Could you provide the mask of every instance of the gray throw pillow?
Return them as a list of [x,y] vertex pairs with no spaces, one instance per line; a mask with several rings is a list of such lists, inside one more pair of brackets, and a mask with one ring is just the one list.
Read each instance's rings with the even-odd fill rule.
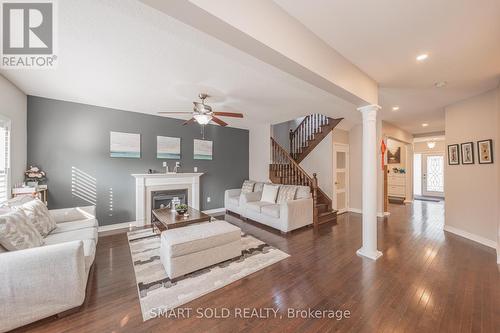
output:
[[43,239],[42,237],[34,226],[28,222],[28,218],[24,212],[20,210],[14,210],[6,214],[0,216],[0,245],[4,247],[6,250],[11,251],[26,249],[43,245]]

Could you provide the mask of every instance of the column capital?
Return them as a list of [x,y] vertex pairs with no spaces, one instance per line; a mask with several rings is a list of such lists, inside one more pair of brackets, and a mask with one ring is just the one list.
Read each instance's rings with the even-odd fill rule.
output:
[[357,108],[357,110],[361,112],[362,113],[366,113],[375,111],[375,112],[381,109],[381,106],[380,106],[376,104],[370,104],[372,105],[368,105]]

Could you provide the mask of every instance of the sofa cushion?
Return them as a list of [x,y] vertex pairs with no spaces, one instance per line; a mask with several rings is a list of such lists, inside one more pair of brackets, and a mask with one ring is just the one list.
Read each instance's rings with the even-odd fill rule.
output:
[[56,223],[46,206],[41,200],[37,199],[25,203],[20,206],[14,208],[18,210],[22,210],[28,218],[28,220],[38,231],[42,237],[47,236],[50,232],[56,228]]
[[167,253],[170,257],[176,257],[198,252],[240,240],[241,236],[241,229],[224,221],[213,221],[170,230],[162,233],[161,236],[162,246],[165,246]]
[[249,210],[254,211],[260,213],[262,212],[262,207],[264,206],[273,205],[272,203],[261,201],[252,201],[254,202],[249,202],[246,204],[246,208]]
[[270,205],[262,206],[261,209],[262,214],[276,218],[279,218],[280,216],[280,205],[278,204],[272,204],[274,205]]
[[88,228],[97,228],[98,224],[96,219],[83,219],[85,220],[74,221],[68,222],[58,223],[56,229],[55,229],[50,233],[53,234],[70,231]]
[[308,186],[297,186],[296,194],[295,195],[295,199],[305,199],[310,198],[312,197],[311,192],[311,188]]
[[264,185],[261,200],[270,203],[276,203],[276,200],[280,186],[279,185],[265,184]]
[[283,203],[295,199],[295,197],[297,190],[297,186],[295,185],[281,185],[279,190],[277,199],[277,203]]
[[262,192],[263,190],[264,183],[262,182],[256,182],[254,186],[254,192]]
[[0,243],[6,250],[11,251],[19,250],[41,246],[44,242],[43,238],[37,230],[28,220],[28,218],[23,210],[14,210],[6,214],[0,216]]
[[98,231],[97,228],[87,228],[85,229],[75,230],[71,231],[53,234],[53,233],[50,234],[44,239],[45,245],[50,245],[63,243],[65,242],[81,240],[83,243],[83,247],[85,259],[86,270],[88,271],[94,260],[98,235]]
[[245,180],[243,184],[241,189],[241,193],[249,193],[254,191],[255,182],[250,180]]
[[241,195],[234,195],[232,196],[228,196],[227,199],[228,202],[227,203],[232,206],[239,206],[240,196]]

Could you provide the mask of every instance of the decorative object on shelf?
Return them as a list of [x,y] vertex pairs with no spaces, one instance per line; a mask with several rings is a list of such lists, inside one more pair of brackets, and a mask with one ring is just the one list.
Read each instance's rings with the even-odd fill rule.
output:
[[37,187],[39,183],[40,183],[46,180],[46,173],[36,166],[30,166],[30,168],[29,169],[25,171],[25,181],[28,186],[33,187]]
[[474,164],[474,147],[473,142],[469,142],[465,143],[461,143],[461,154],[462,164],[466,165],[469,164]]
[[491,164],[493,163],[493,159],[492,140],[490,139],[486,140],[482,140],[477,142],[478,150],[478,158],[479,164]]
[[176,211],[179,215],[183,215],[187,212],[188,208],[189,207],[185,204],[178,204],[180,205],[176,205]]
[[451,165],[459,165],[460,163],[459,145],[457,144],[451,144],[453,145],[448,145],[448,164]]
[[388,164],[400,164],[401,162],[401,147],[397,147],[396,149],[392,149],[390,148],[389,147],[387,157],[388,155]]
[[132,133],[116,132],[110,131],[110,157],[133,158],[141,158],[141,135],[136,133]]
[[157,159],[181,159],[181,139],[179,138],[173,137],[157,136]]
[[194,159],[197,160],[212,160],[213,158],[212,159],[213,142],[211,141],[194,139]]

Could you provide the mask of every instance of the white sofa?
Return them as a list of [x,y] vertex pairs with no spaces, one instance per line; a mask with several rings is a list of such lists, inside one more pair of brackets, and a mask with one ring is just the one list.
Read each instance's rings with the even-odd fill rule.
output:
[[284,233],[309,225],[313,224],[313,202],[310,187],[306,186],[286,185],[279,185],[278,196],[279,198],[279,190],[287,188],[295,188],[295,195],[293,200],[289,200],[282,202],[271,202],[261,201],[263,183],[255,183],[254,192],[242,193],[241,189],[231,189],[225,191],[225,209],[238,214],[243,217],[269,226],[279,230]]
[[94,261],[98,236],[98,224],[95,218],[95,206],[52,210],[49,211],[57,223],[57,227],[45,237],[43,246],[15,251],[7,251],[0,247],[0,317],[0,332],[5,332],[24,325],[80,306],[84,302],[87,281],[91,267]]

